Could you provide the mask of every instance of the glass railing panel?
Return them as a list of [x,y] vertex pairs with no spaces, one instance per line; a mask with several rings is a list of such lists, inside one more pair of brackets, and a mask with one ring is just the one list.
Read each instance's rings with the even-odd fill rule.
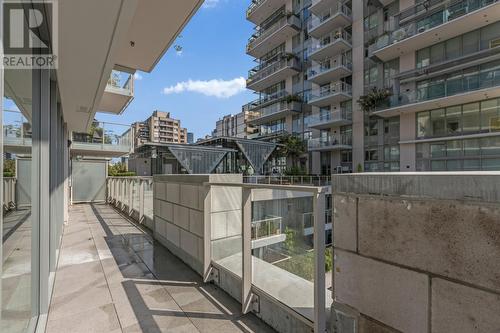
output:
[[[413,19],[408,22],[407,18],[426,11],[432,4],[426,1],[425,4],[420,4],[403,12],[399,16],[395,16],[394,22],[400,21],[402,24],[398,25],[396,22],[385,35],[379,37],[374,44],[370,46],[370,50],[374,51],[424,32],[430,29],[449,22],[491,4],[498,2],[498,0],[465,0],[461,1],[438,1],[443,3],[441,7],[438,11],[432,11],[429,15],[419,19]],[[404,19],[407,22],[403,24]]]
[[313,42],[308,50],[308,54],[311,54],[340,40],[343,40],[351,44],[352,38],[351,34],[346,31],[342,29],[338,30],[330,33],[323,37],[319,39],[313,39]]
[[220,186],[211,186],[211,228],[211,256],[212,261],[228,270],[236,276],[242,277],[242,214],[241,210],[242,204],[242,187]]
[[422,102],[434,99],[447,97],[472,91],[496,87],[500,86],[500,68],[498,69],[486,70],[479,72],[462,76],[449,78],[436,82],[431,83],[426,86],[418,87],[415,92],[394,95],[390,96],[386,104],[377,108],[379,110],[410,104]]
[[352,63],[350,59],[343,55],[339,55],[341,56],[334,57],[324,61],[321,63],[312,66],[309,70],[309,76],[310,78],[332,70],[339,68],[344,67],[351,70],[352,68]]
[[326,97],[332,95],[340,93],[352,94],[352,88],[350,84],[343,82],[335,82],[328,85],[319,87],[320,88],[313,89],[312,94],[310,100],[312,100]]
[[297,68],[298,70],[299,64],[298,58],[297,60],[292,53],[289,55],[281,55],[281,57],[272,62],[267,63],[263,66],[258,66],[253,69],[249,71],[249,76],[247,80],[247,86],[253,83],[263,79],[287,67]]
[[295,15],[291,14],[287,14],[279,19],[273,24],[263,30],[262,28],[257,31],[249,38],[247,46],[247,50],[254,48],[258,44],[280,29],[288,25],[299,27],[301,26],[301,22],[299,18]]
[[144,218],[148,220],[149,221],[153,221],[154,217],[153,208],[153,183],[152,179],[143,182],[144,194]]
[[324,123],[327,123],[335,121],[346,120],[352,120],[352,111],[350,110],[345,109],[341,108],[341,109],[334,110],[313,115],[309,118],[309,126],[312,126]]
[[337,146],[348,146],[352,145],[352,135],[340,134],[342,135],[336,136],[331,136],[319,138],[315,138],[311,139],[308,141],[308,145],[309,149],[316,149],[332,147]]
[[[252,263],[253,277],[252,282],[255,286],[300,314],[307,318],[313,319],[314,309],[314,247],[312,235],[305,230],[303,216],[313,211],[313,201],[312,196],[306,193],[292,191],[288,192],[288,197],[275,195],[276,199],[268,200],[260,200],[260,196],[265,198],[267,189],[254,189],[252,207],[252,226],[263,223],[265,230],[258,239],[252,239]],[[270,224],[276,228],[269,227]]]
[[123,94],[128,95],[133,95],[134,74],[129,73],[117,70],[112,70],[112,72],[106,86],[106,91],[110,92]]
[[317,27],[332,17],[337,16],[335,15],[343,14],[347,16],[348,17],[352,17],[352,12],[350,8],[343,4],[339,3],[318,15],[313,15],[309,21],[308,22],[308,29],[311,30],[315,29]]
[[129,152],[132,147],[133,135],[131,126],[119,124],[94,121],[91,125],[87,133],[73,132],[72,137],[73,144],[84,145],[88,147],[92,147],[98,150],[120,151]]

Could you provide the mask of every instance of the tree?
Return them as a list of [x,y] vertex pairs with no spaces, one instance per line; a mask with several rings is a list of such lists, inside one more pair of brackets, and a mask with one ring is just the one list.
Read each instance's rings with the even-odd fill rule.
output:
[[292,168],[296,168],[298,159],[306,152],[306,145],[304,140],[299,137],[287,134],[280,138],[279,143],[282,145],[279,152],[281,157],[286,157],[291,159],[292,163]]
[[387,102],[392,93],[389,89],[383,88],[380,89],[374,86],[371,91],[366,95],[360,97],[357,101],[361,108],[365,112],[369,112],[373,110]]
[[3,169],[4,177],[14,177],[16,172],[16,165],[15,160],[11,159],[5,159]]

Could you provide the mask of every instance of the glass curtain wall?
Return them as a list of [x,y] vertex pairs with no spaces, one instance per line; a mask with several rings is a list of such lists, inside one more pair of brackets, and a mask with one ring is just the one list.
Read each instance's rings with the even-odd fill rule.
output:
[[[67,133],[58,99],[57,83],[50,79],[56,76],[48,69],[33,69],[3,68],[0,72],[0,89],[2,96],[0,103],[0,111],[2,115],[2,160],[3,172],[2,176],[3,206],[1,219],[2,239],[0,250],[0,332],[17,333],[32,332],[43,329],[44,322],[41,316],[47,314],[51,296],[64,216],[65,202],[65,182],[68,176],[68,161]],[[46,31],[38,35],[48,45]]]

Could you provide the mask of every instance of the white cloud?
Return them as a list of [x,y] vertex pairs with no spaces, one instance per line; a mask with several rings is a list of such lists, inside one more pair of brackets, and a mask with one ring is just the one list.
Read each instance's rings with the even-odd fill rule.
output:
[[245,90],[246,84],[246,78],[240,77],[230,80],[225,80],[215,79],[203,81],[203,80],[191,80],[177,83],[176,85],[164,88],[163,93],[167,95],[172,94],[176,94],[186,92],[196,92],[208,96],[213,96],[219,98],[228,98],[238,94]]
[[140,73],[136,72],[134,75],[134,79],[138,81],[142,80],[143,78],[143,77]]
[[219,4],[220,0],[205,0],[203,5],[201,6],[204,8],[213,8],[217,6]]

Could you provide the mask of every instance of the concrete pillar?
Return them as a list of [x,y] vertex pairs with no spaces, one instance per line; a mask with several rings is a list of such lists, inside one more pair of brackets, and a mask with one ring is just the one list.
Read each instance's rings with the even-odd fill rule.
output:
[[311,173],[314,174],[321,174],[321,163],[320,152],[313,152],[311,153],[312,163],[312,168]]
[[352,28],[352,47],[353,45],[352,53],[353,61],[352,88],[353,102],[352,100],[353,116],[353,122],[352,126],[353,136],[352,152],[353,158],[353,171],[357,171],[358,165],[364,166],[364,114],[356,101],[364,94],[364,21],[363,23],[364,15],[364,1],[353,1],[352,4],[353,21]]

